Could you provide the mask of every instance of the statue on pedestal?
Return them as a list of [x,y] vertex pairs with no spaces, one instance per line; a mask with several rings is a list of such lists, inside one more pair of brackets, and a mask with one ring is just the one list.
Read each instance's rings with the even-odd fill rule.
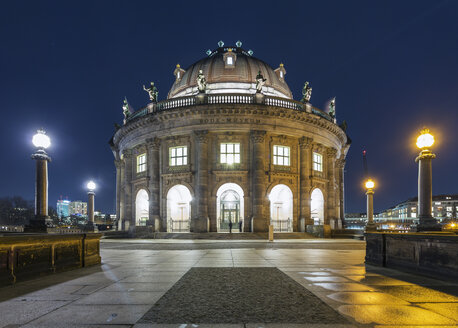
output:
[[261,93],[262,92],[262,88],[265,84],[266,79],[265,79],[261,73],[261,71],[259,71],[257,76],[256,77],[256,91],[257,93]]
[[199,93],[205,93],[206,88],[207,84],[205,77],[202,70],[199,70],[199,73],[197,77],[197,82]]
[[330,101],[329,106],[329,110],[328,114],[332,117],[330,118],[334,118],[336,117],[335,108],[335,100],[336,98],[335,97]]
[[125,98],[123,102],[122,109],[123,109],[124,121],[124,125],[127,121],[127,120],[132,113],[132,112],[126,98]]
[[150,82],[150,86],[151,87],[147,88],[143,85],[143,89],[147,92],[148,92],[150,99],[151,102],[157,102],[158,98],[158,91],[154,84],[154,82]]
[[310,101],[312,93],[312,87],[310,86],[308,81],[305,82],[302,92],[303,96],[303,98],[301,100],[302,102],[307,103]]

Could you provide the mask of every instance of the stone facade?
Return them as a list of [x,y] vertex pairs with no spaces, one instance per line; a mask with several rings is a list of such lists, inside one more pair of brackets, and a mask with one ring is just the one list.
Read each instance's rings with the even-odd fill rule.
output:
[[[155,231],[184,232],[219,232],[231,230],[265,232],[271,223],[276,231],[306,231],[306,225],[326,225],[332,228],[341,227],[344,210],[344,166],[349,143],[346,133],[336,124],[335,116],[315,108],[311,104],[294,101],[284,78],[286,72],[283,63],[275,70],[239,47],[221,47],[209,54],[208,58],[200,60],[185,70],[178,65],[174,72],[176,80],[169,93],[169,98],[158,103],[154,101],[133,113],[127,113],[122,127],[117,130],[111,141],[117,173],[117,208],[118,228],[125,230],[138,225],[154,226]],[[206,78],[205,90],[197,86],[197,78]],[[258,73],[264,85],[257,84]]]
[[[140,189],[146,190],[149,196],[149,223],[160,231],[167,231],[167,194],[170,188],[178,184],[186,186],[192,195],[191,210],[191,231],[217,231],[216,194],[219,187],[226,183],[235,183],[243,189],[244,199],[244,231],[267,231],[269,223],[269,194],[274,185],[283,184],[290,188],[293,194],[293,231],[304,231],[305,225],[313,224],[310,211],[310,196],[313,189],[319,188],[324,195],[324,223],[337,227],[343,218],[343,169],[348,148],[346,135],[337,125],[313,114],[279,107],[254,104],[209,104],[177,108],[149,114],[129,122],[115,134],[112,145],[117,172],[117,216],[124,230],[135,224],[135,196]],[[228,142],[240,143],[240,163],[220,164],[219,145]],[[188,150],[187,165],[169,166],[169,149],[175,146],[186,146]],[[273,165],[273,145],[290,146],[290,166]],[[323,159],[323,168],[321,172],[312,169],[313,152],[321,154]],[[146,153],[146,171],[136,173],[137,157]]]

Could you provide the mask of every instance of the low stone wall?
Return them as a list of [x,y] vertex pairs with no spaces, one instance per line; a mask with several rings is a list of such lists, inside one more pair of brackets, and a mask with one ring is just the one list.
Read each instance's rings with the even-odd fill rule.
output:
[[307,225],[306,228],[306,232],[316,237],[323,238],[331,238],[331,226],[329,225]]
[[407,234],[397,233],[390,233],[373,232],[365,234],[366,238],[366,253],[365,262],[369,264],[413,272],[440,278],[454,279],[458,278],[458,235],[454,234],[440,233],[411,233]]
[[17,234],[0,237],[0,286],[10,285],[16,282],[49,274],[93,265],[101,263],[100,250],[100,239],[103,234],[95,233],[87,234],[67,234],[63,235],[49,234]]

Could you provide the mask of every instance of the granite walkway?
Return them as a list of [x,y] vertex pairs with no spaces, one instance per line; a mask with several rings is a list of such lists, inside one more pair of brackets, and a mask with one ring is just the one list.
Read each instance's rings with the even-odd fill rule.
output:
[[338,328],[355,327],[456,327],[458,323],[458,283],[442,281],[380,268],[366,267],[364,263],[364,242],[332,240],[277,241],[272,243],[254,241],[241,244],[236,242],[184,241],[167,241],[103,240],[101,247],[103,265],[49,276],[0,289],[0,327],[133,327],[137,328],[156,327],[235,327],[259,328],[290,327],[334,327]]

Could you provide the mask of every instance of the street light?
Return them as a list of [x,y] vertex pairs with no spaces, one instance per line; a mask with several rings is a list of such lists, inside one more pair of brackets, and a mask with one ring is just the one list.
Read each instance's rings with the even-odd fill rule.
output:
[[368,220],[365,231],[376,231],[376,226],[373,220],[373,197],[375,185],[375,183],[372,179],[368,179],[365,183],[367,199],[367,218]]
[[25,232],[47,232],[48,227],[52,227],[52,222],[48,215],[48,169],[47,164],[52,160],[45,151],[51,144],[50,138],[46,134],[45,129],[39,129],[32,139],[32,143],[36,147],[36,151],[32,154],[31,158],[36,160],[36,172],[35,195],[35,218],[30,220],[29,225],[25,227]]
[[91,232],[97,231],[97,227],[94,223],[94,217],[95,197],[95,192],[96,186],[95,182],[91,180],[91,181],[88,182],[86,186],[88,190],[88,222],[86,228],[87,231],[93,231]]
[[418,180],[418,213],[419,223],[415,230],[418,231],[440,231],[441,227],[432,215],[432,160],[437,156],[432,153],[430,149],[433,145],[435,141],[433,136],[428,129],[424,128],[421,132],[417,139],[416,146],[421,149],[419,156],[414,160],[419,163]]

